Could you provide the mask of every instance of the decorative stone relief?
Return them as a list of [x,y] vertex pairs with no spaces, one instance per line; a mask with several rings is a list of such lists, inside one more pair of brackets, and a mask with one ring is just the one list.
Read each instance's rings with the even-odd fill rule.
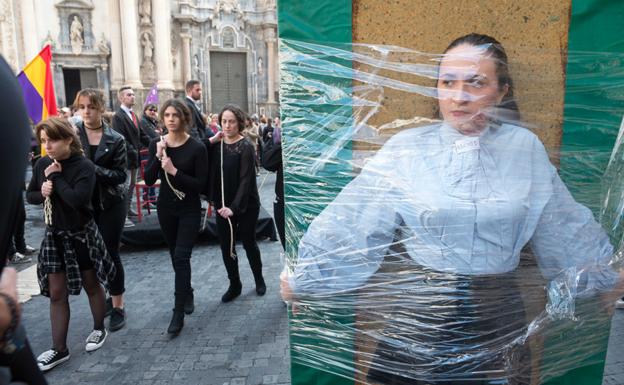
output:
[[106,57],[110,55],[111,51],[105,36],[102,32],[102,35],[99,41],[97,46],[100,53]]
[[141,17],[140,21],[141,25],[150,25],[151,23],[151,0],[140,0],[139,5],[139,14]]

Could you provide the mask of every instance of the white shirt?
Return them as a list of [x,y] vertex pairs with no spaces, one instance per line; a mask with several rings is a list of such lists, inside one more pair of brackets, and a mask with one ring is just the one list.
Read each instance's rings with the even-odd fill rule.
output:
[[120,107],[128,116],[130,119],[130,120],[134,122],[134,120],[132,116],[132,109],[125,106],[126,105],[121,104]]
[[316,293],[348,290],[362,286],[379,267],[398,230],[407,253],[416,263],[438,271],[470,275],[502,273],[512,271],[518,266],[520,251],[529,242],[545,278],[568,280],[571,275],[579,292],[611,289],[618,275],[607,265],[614,251],[606,234],[594,219],[590,210],[574,200],[550,162],[544,146],[534,134],[523,128],[507,124],[489,127],[478,137],[466,137],[445,123],[428,127],[406,130],[392,137],[366,165],[361,172],[311,224],[299,245],[299,259],[290,283],[295,293]]

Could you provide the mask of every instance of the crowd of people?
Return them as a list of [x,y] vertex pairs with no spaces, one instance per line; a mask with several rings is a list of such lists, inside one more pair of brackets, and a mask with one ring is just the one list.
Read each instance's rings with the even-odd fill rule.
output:
[[[259,168],[263,138],[268,138],[272,145],[277,127],[270,118],[247,115],[239,106],[227,105],[217,114],[203,114],[201,107],[201,83],[193,79],[186,84],[186,97],[170,99],[161,104],[146,103],[139,117],[135,112],[136,96],[132,87],[122,87],[118,92],[119,109],[106,112],[106,101],[101,90],[83,89],[78,92],[71,107],[60,109],[59,116],[46,119],[35,126],[34,133],[43,155],[33,161],[33,173],[26,192],[27,203],[43,206],[46,228],[39,252],[37,271],[41,293],[50,298],[50,316],[53,347],[37,357],[38,368],[45,372],[68,360],[70,355],[66,344],[70,314],[68,295],[78,295],[83,287],[87,294],[93,318],[93,329],[86,341],[85,350],[94,351],[103,345],[109,333],[123,328],[126,324],[124,270],[120,254],[121,235],[125,227],[134,227],[133,193],[140,167],[147,186],[160,185],[148,190],[144,202],[156,210],[160,227],[169,250],[174,274],[173,314],[167,332],[175,336],[184,328],[184,316],[194,312],[194,303],[190,261],[202,217],[202,198],[215,208],[217,225],[224,266],[229,280],[221,300],[228,303],[241,294],[242,283],[240,279],[235,241],[242,241],[253,275],[257,296],[266,294],[260,251],[255,239],[260,203],[256,178]],[[17,214],[18,221],[8,254],[13,263],[28,261],[36,249],[25,244],[23,235],[24,207],[22,202]]]

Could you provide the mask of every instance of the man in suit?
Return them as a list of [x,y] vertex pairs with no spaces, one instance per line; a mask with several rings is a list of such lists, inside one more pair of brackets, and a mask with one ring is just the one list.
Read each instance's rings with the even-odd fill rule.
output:
[[[112,124],[113,129],[123,135],[126,141],[127,157],[128,179],[126,184],[128,185],[128,192],[126,195],[126,204],[128,216],[136,216],[136,212],[131,209],[131,205],[134,188],[136,182],[137,170],[139,166],[139,153],[142,133],[139,127],[139,119],[132,109],[135,103],[135,95],[133,90],[130,86],[125,86],[120,88],[118,95],[120,106],[113,117]],[[135,225],[127,218],[126,221],[126,228]]]
[[186,84],[185,88],[186,92],[186,96],[185,101],[191,112],[192,117],[191,136],[198,140],[202,141],[214,135],[212,131],[206,129],[206,124],[202,115],[200,106],[199,105],[201,99],[202,91],[201,83],[197,80],[189,80]]

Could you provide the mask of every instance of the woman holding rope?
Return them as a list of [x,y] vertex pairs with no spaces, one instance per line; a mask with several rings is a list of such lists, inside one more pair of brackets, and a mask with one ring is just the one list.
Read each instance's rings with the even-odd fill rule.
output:
[[85,350],[89,352],[101,348],[108,334],[104,326],[105,308],[105,293],[100,283],[110,283],[115,279],[116,269],[94,220],[92,202],[93,191],[96,181],[96,173],[93,163],[85,158],[78,136],[68,122],[59,118],[50,118],[35,126],[35,135],[48,155],[36,162],[27,191],[27,201],[32,204],[43,204],[46,227],[38,258],[37,272],[41,293],[50,298],[50,314],[53,345],[51,349],[44,352],[37,359],[40,370],[46,371],[68,360],[70,356],[67,346],[67,335],[70,317],[68,294],[79,295],[82,288],[86,290],[93,318],[93,330],[86,340]]
[[169,248],[175,276],[175,297],[173,315],[168,330],[169,334],[178,334],[183,327],[185,314],[191,314],[194,310],[194,298],[191,283],[191,267],[190,260],[193,246],[200,227],[201,213],[200,193],[206,183],[207,174],[204,170],[208,161],[205,146],[189,136],[188,132],[191,121],[191,113],[182,101],[171,99],[165,102],[160,111],[160,117],[168,131],[168,135],[152,140],[149,146],[149,159],[145,171],[145,182],[152,186],[158,178],[162,181],[157,201],[158,217],[165,240]]
[[235,243],[237,238],[242,241],[255,280],[256,292],[260,297],[266,293],[266,287],[262,273],[262,264],[260,252],[254,236],[260,208],[260,204],[255,171],[255,152],[253,144],[244,138],[242,131],[245,126],[245,114],[238,106],[226,105],[218,115],[222,130],[210,138],[209,153],[211,167],[210,172],[211,201],[214,202],[218,214],[216,218],[223,259],[230,283],[228,288],[222,297],[222,302],[230,302],[241,294],[242,286],[240,279]]

